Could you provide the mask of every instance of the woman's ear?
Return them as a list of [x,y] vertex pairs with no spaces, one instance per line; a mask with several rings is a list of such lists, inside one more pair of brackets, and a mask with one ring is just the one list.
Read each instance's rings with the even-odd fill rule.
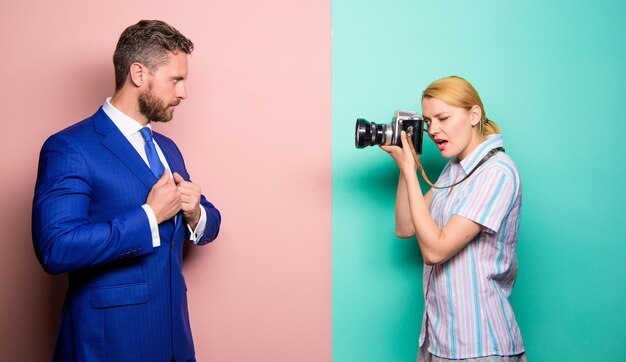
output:
[[479,124],[482,118],[482,112],[481,108],[477,105],[475,105],[468,111],[470,112],[471,124],[473,127]]

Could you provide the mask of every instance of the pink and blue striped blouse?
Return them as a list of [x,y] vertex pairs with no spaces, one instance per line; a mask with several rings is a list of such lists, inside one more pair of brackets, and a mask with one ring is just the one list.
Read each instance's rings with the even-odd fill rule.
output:
[[[425,308],[419,343],[423,345],[426,332],[430,342],[430,352],[436,356],[453,359],[470,358],[494,355],[514,355],[524,352],[521,334],[508,298],[516,279],[518,270],[516,254],[521,206],[521,186],[518,171],[509,156],[502,152],[498,152],[486,162],[469,178],[452,189],[435,190],[430,207],[431,215],[440,228],[444,227],[454,213],[482,225],[482,229],[478,236],[456,255],[446,262],[435,266],[425,266],[423,277]],[[490,150],[503,145],[501,134],[489,137],[462,161],[452,160],[445,167],[437,183],[438,186],[450,185],[470,172]]]

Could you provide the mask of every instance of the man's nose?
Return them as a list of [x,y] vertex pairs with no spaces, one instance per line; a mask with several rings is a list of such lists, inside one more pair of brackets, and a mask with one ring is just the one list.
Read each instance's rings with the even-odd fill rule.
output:
[[175,93],[176,98],[183,99],[183,100],[187,98],[187,93],[185,84],[181,82],[177,85],[176,90],[176,95]]

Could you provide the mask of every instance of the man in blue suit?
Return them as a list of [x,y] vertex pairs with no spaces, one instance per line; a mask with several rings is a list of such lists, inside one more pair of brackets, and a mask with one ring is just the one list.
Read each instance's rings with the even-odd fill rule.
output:
[[220,212],[200,193],[200,187],[191,182],[181,153],[172,140],[151,130],[151,122],[166,122],[172,119],[175,107],[186,97],[187,57],[193,49],[193,42],[163,21],[142,21],[126,29],[121,35],[114,54],[116,91],[94,115],[50,137],[41,150],[33,207],[33,241],[37,256],[44,269],[51,274],[68,272],[69,284],[53,359],[57,361],[122,361],[171,362],[196,361],[189,321],[185,281],[182,272],[183,241],[190,240],[192,244],[204,245],[217,237],[221,220]]

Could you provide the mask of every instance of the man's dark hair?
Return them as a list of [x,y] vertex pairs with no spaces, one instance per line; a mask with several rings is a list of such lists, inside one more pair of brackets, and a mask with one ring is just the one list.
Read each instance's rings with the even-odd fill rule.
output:
[[162,21],[158,20],[141,20],[137,24],[130,26],[124,30],[119,39],[113,57],[115,72],[116,91],[122,88],[125,82],[129,72],[131,64],[137,62],[146,65],[148,69],[153,70],[167,61],[167,55],[168,51],[176,54],[181,51],[189,55],[193,50],[193,45],[192,41],[183,35],[173,27]]

